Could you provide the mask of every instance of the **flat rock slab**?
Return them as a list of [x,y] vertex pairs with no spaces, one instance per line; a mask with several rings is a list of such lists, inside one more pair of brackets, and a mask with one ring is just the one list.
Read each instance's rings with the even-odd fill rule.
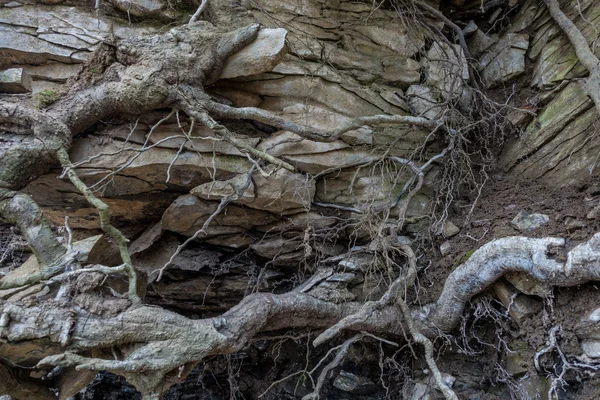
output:
[[548,215],[542,214],[530,214],[525,211],[521,211],[511,222],[511,225],[516,229],[523,232],[530,232],[542,226],[547,224],[550,220]]
[[256,39],[250,44],[228,59],[220,77],[221,79],[225,79],[239,77],[254,75],[270,71],[280,62],[287,51],[285,40],[288,31],[280,27],[276,29],[263,29],[259,31]]
[[0,93],[9,93],[13,94],[18,93],[26,93],[31,91],[31,77],[25,72],[23,68],[11,68],[0,72]]
[[480,63],[482,72],[482,77],[487,87],[492,87],[515,78],[525,72],[525,58],[526,52],[529,46],[529,36],[524,34],[517,34],[509,33],[488,49],[484,53],[480,59]]

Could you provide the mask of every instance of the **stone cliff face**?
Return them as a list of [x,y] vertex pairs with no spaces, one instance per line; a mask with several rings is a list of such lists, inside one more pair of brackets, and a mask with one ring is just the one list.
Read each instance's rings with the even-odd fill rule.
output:
[[[435,12],[404,12],[399,1],[388,4],[338,0],[211,0],[202,17],[211,24],[231,30],[257,22],[264,28],[254,42],[228,60],[219,79],[207,89],[211,97],[234,107],[255,107],[316,129],[334,130],[352,118],[378,115],[423,116],[455,127],[464,122],[475,125],[481,116],[469,114],[482,91],[496,101],[494,115],[481,129],[490,136],[483,158],[496,157],[475,166],[515,181],[533,181],[568,190],[582,187],[597,177],[600,141],[596,128],[599,116],[578,80],[588,73],[540,0],[427,3]],[[153,303],[199,316],[213,315],[231,308],[250,292],[279,290],[295,285],[299,271],[310,270],[309,263],[340,256],[375,229],[361,217],[388,208],[391,219],[404,213],[402,199],[413,180],[410,170],[381,159],[389,156],[424,163],[445,149],[448,138],[417,126],[366,126],[351,130],[332,141],[314,141],[250,120],[223,120],[238,140],[291,164],[297,171],[260,166],[238,147],[220,139],[214,131],[168,109],[96,121],[93,127],[74,139],[69,154],[82,179],[110,206],[113,222],[129,236],[134,265],[148,282],[147,295]],[[42,110],[61,98],[72,85],[101,78],[113,43],[166,32],[193,14],[194,4],[157,0],[102,0],[97,11],[91,4],[67,0],[0,0],[0,94],[28,98]],[[28,183],[23,192],[31,195],[51,222],[62,227],[66,215],[77,239],[93,236],[99,228],[98,213],[71,183],[57,178],[62,169],[58,166]],[[439,212],[440,198],[451,199],[457,188],[448,187],[445,160],[429,163],[423,172],[423,187],[407,204],[405,232],[427,234],[432,210]],[[559,3],[599,56],[600,3],[590,0],[563,0]],[[365,276],[365,285],[333,301],[378,298],[385,289]],[[89,263],[118,265],[117,251],[111,243],[97,243]],[[176,252],[178,246],[192,236],[199,244],[174,256],[164,279],[159,271]],[[466,39],[465,47],[440,38],[439,31],[450,32],[459,28]],[[342,391],[356,393],[356,376],[337,381]],[[220,215],[210,217],[239,187],[243,189]],[[456,235],[455,226],[446,222],[432,234]],[[479,152],[468,136],[464,152]],[[355,261],[359,269],[374,263],[372,259]],[[338,276],[331,287],[349,277]],[[487,132],[493,124],[501,133]],[[209,222],[200,238],[195,234]]]
[[[263,67],[251,61],[239,76],[228,76],[213,87],[213,93],[240,107],[251,106],[279,112],[292,120],[326,128],[336,126],[345,116],[419,113],[428,108],[429,115],[434,115],[438,94],[462,91],[460,80],[468,76],[468,71],[447,71],[446,65],[458,60],[448,46],[429,42],[423,28],[404,23],[393,10],[375,9],[361,2],[309,1],[298,2],[264,1],[235,6],[217,3],[216,21],[230,19],[240,25],[252,19],[268,27],[282,27],[288,31],[285,54]],[[526,99],[516,95],[513,106],[538,113],[536,119],[515,109],[511,115],[524,133],[502,153],[502,164],[512,175],[532,179],[543,178],[555,185],[575,185],[588,178],[598,152],[595,135],[591,134],[596,118],[589,101],[573,79],[585,74],[572,49],[538,1],[520,3],[508,29],[490,35],[475,27],[466,30],[471,55],[480,61],[479,73],[486,87],[502,87],[509,92],[515,79],[526,79],[536,93]],[[116,40],[159,32],[163,23],[155,20],[169,10],[176,16],[166,3],[141,4],[114,2],[115,11],[97,14],[87,7],[65,4],[31,4],[15,1],[5,2],[0,12],[3,75],[2,92],[29,92],[43,104],[58,96],[69,78],[74,79],[83,64],[103,40]],[[332,143],[294,142],[294,135],[284,131],[263,140],[253,127],[240,128],[251,143],[289,161],[302,172],[318,177],[310,182],[316,189],[293,207],[302,209],[314,201],[352,207],[387,198],[402,182],[382,173],[376,178],[361,170],[357,179],[354,165],[377,158],[377,150],[395,142],[390,154],[405,157],[424,145],[430,153],[437,149],[432,137],[416,129],[378,129],[375,133],[355,131]],[[166,140],[132,162],[105,187],[104,196],[113,207],[113,214],[124,222],[139,221],[141,217],[157,218],[177,195],[213,180],[226,180],[249,169],[248,160],[231,146],[199,140],[183,148],[167,182],[166,169],[181,146],[177,140]],[[57,223],[67,210],[74,227],[95,228],[94,221],[81,196],[54,180],[54,173],[32,182],[27,190],[46,207]],[[76,140],[71,156],[77,163],[93,154],[114,152],[127,139],[131,146],[138,146],[160,115],[141,116],[132,132],[130,125],[100,127],[91,137]],[[101,157],[86,164],[86,182],[92,182],[114,166],[123,165],[128,154]],[[592,43],[598,5],[581,3],[582,14],[572,9],[570,16]],[[154,144],[179,131],[174,117],[158,129],[151,140]],[[416,215],[428,209],[428,200],[424,197],[412,201],[411,214]],[[268,52],[283,43],[268,43],[255,51]],[[282,177],[281,194],[289,195],[284,183],[295,177]],[[200,127],[199,135],[211,135]],[[428,174],[435,175],[435,167]]]

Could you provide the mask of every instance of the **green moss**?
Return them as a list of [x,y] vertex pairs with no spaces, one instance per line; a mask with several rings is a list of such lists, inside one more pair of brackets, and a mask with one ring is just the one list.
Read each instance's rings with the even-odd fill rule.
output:
[[54,90],[43,90],[34,95],[33,99],[36,106],[41,109],[49,106],[61,98],[62,94]]
[[457,268],[460,265],[464,263],[472,256],[475,251],[475,249],[472,249],[463,254],[462,256],[454,260],[454,262],[452,268],[453,270]]

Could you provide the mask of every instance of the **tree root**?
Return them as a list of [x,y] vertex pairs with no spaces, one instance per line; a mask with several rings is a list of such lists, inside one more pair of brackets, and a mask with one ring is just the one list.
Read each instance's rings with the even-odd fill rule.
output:
[[128,295],[133,304],[139,304],[141,301],[137,293],[137,276],[131,260],[128,248],[129,240],[123,235],[121,231],[114,227],[110,222],[109,206],[96,197],[93,193],[78,176],[73,168],[66,149],[62,148],[57,151],[58,158],[65,171],[63,174],[66,174],[71,182],[84,196],[88,202],[98,210],[101,229],[113,238],[116,242],[119,248],[121,258],[123,262],[124,269],[128,276],[129,282],[129,286]]
[[[130,343],[146,343],[123,360],[86,359],[72,354],[47,358],[39,363],[96,370],[105,369],[134,379],[141,373],[147,378],[149,371],[156,371],[156,377],[151,383],[134,383],[140,387],[155,390],[160,384],[158,377],[185,364],[199,361],[209,355],[233,353],[243,348],[259,332],[299,327],[324,328],[333,326],[351,315],[352,323],[344,322],[330,331],[336,333],[344,329],[401,337],[403,333],[402,319],[415,340],[425,346],[427,353],[433,350],[424,338],[434,338],[441,332],[448,332],[457,326],[466,302],[507,272],[525,272],[541,282],[558,286],[572,286],[600,278],[600,233],[568,252],[567,261],[562,263],[551,258],[552,246],[564,246],[564,240],[555,238],[533,239],[518,237],[504,238],[488,243],[474,253],[469,260],[452,272],[437,302],[411,311],[400,302],[400,310],[394,303],[397,293],[404,285],[400,279],[375,306],[352,302],[337,304],[317,299],[309,294],[324,278],[285,294],[255,294],[248,297],[220,317],[192,320],[162,309],[142,306],[133,307],[117,316],[110,318],[80,312],[75,320],[68,349],[75,352]],[[3,332],[9,342],[39,339],[58,341],[72,310],[59,305],[42,307],[8,303],[3,306],[7,322]],[[412,322],[406,321],[409,314]],[[325,339],[332,335],[324,334]]]
[[586,80],[586,84],[584,88],[587,94],[593,101],[597,111],[600,115],[600,61],[591,50],[586,39],[581,32],[576,26],[564,13],[560,8],[560,3],[556,0],[543,0],[548,9],[553,20],[558,24],[565,34],[575,50],[578,59],[581,63],[589,72],[589,76]]

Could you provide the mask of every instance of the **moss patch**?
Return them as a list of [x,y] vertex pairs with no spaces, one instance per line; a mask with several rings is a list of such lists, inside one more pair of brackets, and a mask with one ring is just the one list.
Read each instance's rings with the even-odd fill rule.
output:
[[44,90],[39,92],[33,96],[34,103],[38,109],[46,108],[61,98],[62,94],[57,91],[53,90]]

